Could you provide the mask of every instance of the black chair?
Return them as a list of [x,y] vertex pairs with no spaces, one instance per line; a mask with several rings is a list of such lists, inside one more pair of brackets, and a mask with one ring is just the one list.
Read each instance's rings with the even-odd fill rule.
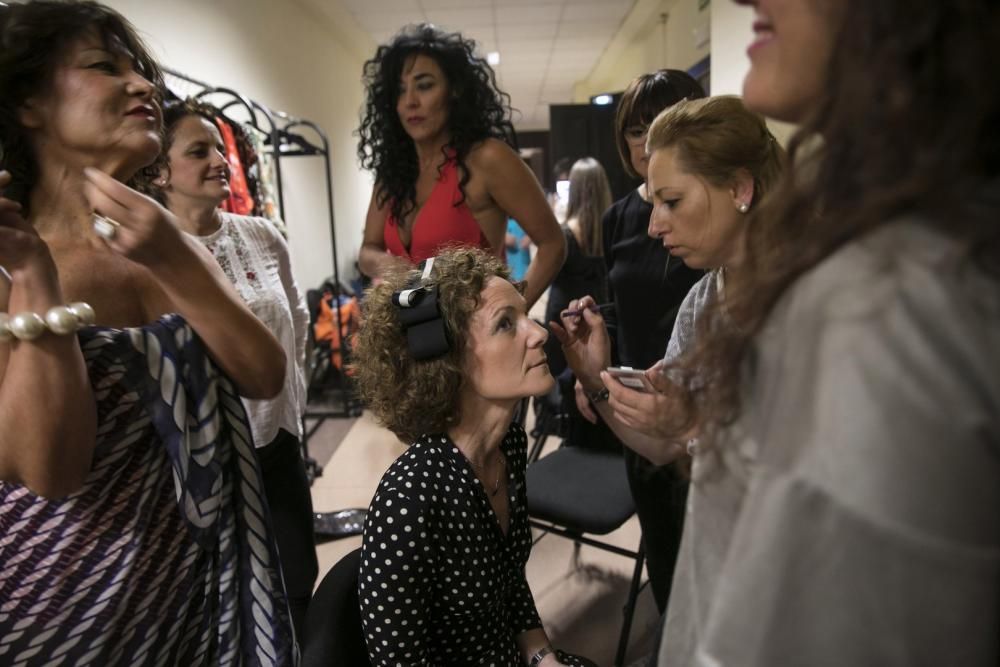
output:
[[574,540],[574,562],[578,558],[581,543],[634,559],[635,563],[628,594],[623,610],[623,620],[614,663],[615,667],[623,665],[636,604],[640,589],[645,553],[642,540],[634,551],[594,539],[587,535],[606,535],[623,525],[636,512],[627,477],[623,456],[620,452],[582,445],[564,446],[528,465],[526,476],[528,512],[531,526],[544,532],[535,542],[549,532]]
[[361,547],[344,556],[324,577],[311,600],[306,617],[304,635],[302,639],[302,667],[366,667],[370,665],[362,627],[358,589],[358,579],[361,561]]

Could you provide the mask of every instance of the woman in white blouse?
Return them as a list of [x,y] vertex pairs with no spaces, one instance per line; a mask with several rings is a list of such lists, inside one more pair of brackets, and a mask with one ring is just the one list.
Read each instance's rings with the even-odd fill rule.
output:
[[231,214],[218,207],[230,194],[230,171],[220,133],[215,123],[216,109],[191,100],[164,109],[165,144],[157,177],[153,180],[154,194],[174,213],[183,230],[203,243],[211,252],[248,307],[274,333],[284,348],[288,361],[284,388],[275,398],[266,400],[244,400],[263,474],[265,491],[274,522],[277,542],[296,634],[301,637],[305,613],[318,572],[313,536],[311,498],[300,447],[302,414],[306,405],[305,354],[309,316],[305,302],[292,275],[288,245],[268,219]]

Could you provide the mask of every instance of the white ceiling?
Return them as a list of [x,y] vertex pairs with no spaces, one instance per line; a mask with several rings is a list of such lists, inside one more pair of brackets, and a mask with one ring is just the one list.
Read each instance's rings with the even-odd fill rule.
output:
[[542,129],[548,127],[548,104],[572,103],[574,84],[588,76],[634,4],[636,0],[341,0],[342,4],[377,43],[386,43],[403,25],[427,21],[477,41],[482,56],[491,51],[500,52],[500,64],[495,67],[501,89],[511,94],[515,126],[519,129]]

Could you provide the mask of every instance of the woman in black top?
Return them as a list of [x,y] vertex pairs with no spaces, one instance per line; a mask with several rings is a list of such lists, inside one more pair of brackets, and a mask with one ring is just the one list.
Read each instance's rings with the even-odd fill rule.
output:
[[523,571],[532,545],[527,516],[525,483],[526,441],[523,429],[512,419],[516,407],[525,396],[544,394],[554,386],[542,348],[548,333],[528,317],[526,301],[509,278],[509,271],[502,261],[477,249],[461,248],[442,253],[423,272],[390,270],[366,296],[362,329],[357,340],[355,373],[361,395],[380,422],[412,446],[384,474],[366,518],[359,586],[362,621],[372,664],[443,667],[592,665],[587,660],[552,650],[543,628]]
[[[607,295],[606,277],[607,273],[603,257],[603,242],[601,217],[611,204],[610,188],[605,171],[599,162],[593,158],[587,157],[576,161],[571,168],[569,179],[570,183],[566,222],[561,226],[567,242],[567,258],[551,286],[546,307],[545,321],[560,321],[560,313],[566,309],[570,300],[591,294],[598,302],[603,302]],[[566,363],[561,347],[553,337],[546,341],[545,349],[551,373],[558,378],[566,368]]]
[[[693,99],[705,96],[699,84],[686,73],[676,70],[661,70],[638,77],[628,86],[619,105],[615,121],[616,143],[626,170],[644,183],[611,206],[603,218],[604,257],[608,273],[609,297],[616,309],[607,317],[609,331],[616,343],[611,352],[616,364],[641,369],[649,368],[662,358],[679,308],[689,290],[703,273],[692,269],[663,252],[661,241],[649,237],[647,231],[652,208],[645,188],[648,160],[645,150],[646,134],[649,124],[661,111],[683,99]],[[627,447],[624,451],[629,479],[645,542],[650,586],[661,614],[665,611],[683,527],[687,484],[674,467],[657,467]],[[577,384],[577,403],[582,413],[595,421],[597,417]]]

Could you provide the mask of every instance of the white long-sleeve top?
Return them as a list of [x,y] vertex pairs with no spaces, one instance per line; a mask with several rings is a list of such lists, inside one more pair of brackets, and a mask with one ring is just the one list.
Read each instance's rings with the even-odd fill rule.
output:
[[997,666],[1000,619],[1000,310],[999,282],[963,258],[957,242],[921,220],[909,218],[890,223],[844,246],[801,277],[782,296],[756,340],[744,383],[742,414],[711,449],[695,451],[687,515],[658,664],[689,667]]
[[285,383],[281,392],[273,399],[259,400],[243,399],[250,421],[255,445],[259,448],[270,443],[281,428],[301,439],[301,417],[306,405],[305,353],[309,315],[305,301],[292,275],[288,246],[283,238],[266,218],[243,216],[221,212],[222,226],[211,235],[194,237],[208,248],[247,306],[275,335],[284,349],[287,358]]

